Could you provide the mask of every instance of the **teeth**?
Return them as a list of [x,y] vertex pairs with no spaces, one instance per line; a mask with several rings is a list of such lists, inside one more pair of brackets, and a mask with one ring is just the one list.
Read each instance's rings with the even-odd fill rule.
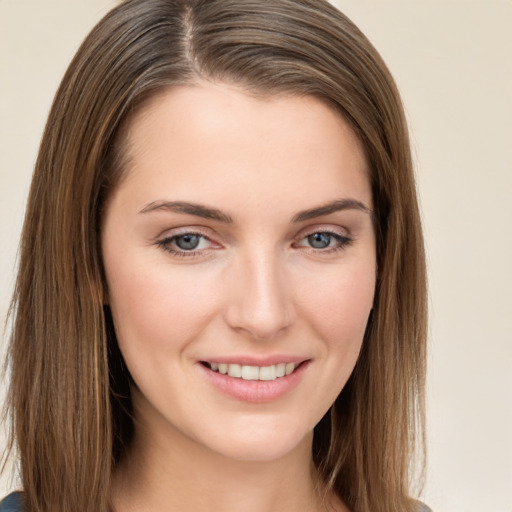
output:
[[241,378],[245,380],[252,380],[271,381],[291,374],[296,369],[297,365],[296,363],[281,363],[274,365],[262,367],[246,365],[235,364],[215,363],[213,362],[209,364],[210,369],[219,373],[228,375],[235,378]]
[[295,363],[287,363],[285,369],[285,373],[286,375],[290,375],[293,372],[296,367]]
[[276,379],[276,369],[275,365],[271,365],[273,366],[260,367],[260,374],[259,376],[260,380],[265,380],[267,381]]
[[229,364],[228,367],[228,375],[231,377],[241,378],[242,376],[242,369],[241,365],[237,364]]
[[260,372],[259,368],[255,366],[249,366],[246,365],[242,366],[242,379],[249,380],[259,380],[259,376]]

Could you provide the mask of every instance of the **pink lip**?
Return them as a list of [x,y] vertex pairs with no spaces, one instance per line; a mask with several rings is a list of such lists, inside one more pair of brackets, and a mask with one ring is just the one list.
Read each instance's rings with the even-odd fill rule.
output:
[[[199,362],[198,367],[213,386],[229,397],[242,401],[254,403],[262,403],[274,401],[284,396],[295,388],[300,382],[310,364],[310,360],[306,360],[302,359],[297,362],[305,361],[289,375],[270,381],[254,381],[231,377],[211,370]],[[272,357],[272,363],[258,361],[257,363],[251,362],[256,366],[267,366],[275,363],[276,359]],[[250,362],[241,363],[238,361],[249,361],[243,358],[235,360],[239,364],[251,364]],[[228,360],[219,360],[215,359],[215,362],[228,362]],[[286,362],[296,362],[287,358]]]

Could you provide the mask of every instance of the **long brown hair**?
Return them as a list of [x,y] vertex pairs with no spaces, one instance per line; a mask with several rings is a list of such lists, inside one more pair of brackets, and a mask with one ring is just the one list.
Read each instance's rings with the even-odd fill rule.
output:
[[358,363],[349,381],[330,410],[314,430],[313,457],[323,479],[355,512],[413,512],[417,506],[410,497],[415,449],[423,447],[423,431],[426,319],[426,293],[424,251],[406,122],[396,86],[379,54],[354,24],[325,0],[127,0],[108,14],[90,33],[68,68],[53,103],[37,159],[21,242],[19,270],[11,311],[13,327],[9,355],[11,378],[8,405],[12,420],[12,443],[18,447],[26,512],[81,511],[109,511],[111,476],[133,434],[128,374],[119,352],[108,309],[104,307],[105,284],[101,259],[100,236],[102,210],[106,197],[122,178],[124,129],[131,115],[158,91],[202,79],[234,83],[253,95],[287,94],[314,95],[329,104],[347,120],[364,145],[370,170],[377,238],[378,280],[374,306]]

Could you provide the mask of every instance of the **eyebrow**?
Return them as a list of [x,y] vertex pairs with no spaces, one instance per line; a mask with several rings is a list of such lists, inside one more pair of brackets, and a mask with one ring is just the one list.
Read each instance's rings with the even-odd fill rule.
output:
[[[181,201],[172,201],[160,200],[149,203],[138,213],[143,214],[156,211],[167,211],[196,216],[211,220],[215,220],[223,223],[230,224],[234,222],[232,217],[218,209],[209,207],[196,203]],[[347,198],[332,201],[324,205],[300,212],[292,218],[292,223],[297,223],[334,213],[338,211],[354,209],[372,215],[372,210],[359,200]]]
[[335,213],[335,212],[345,210],[359,210],[365,213],[372,215],[372,210],[359,200],[349,198],[332,201],[324,205],[300,212],[293,217],[292,222],[296,223]]
[[195,203],[180,201],[168,201],[163,200],[151,202],[138,213],[143,214],[155,211],[167,211],[196,216],[211,220],[215,220],[224,223],[233,223],[233,218],[229,215],[217,209],[208,207]]

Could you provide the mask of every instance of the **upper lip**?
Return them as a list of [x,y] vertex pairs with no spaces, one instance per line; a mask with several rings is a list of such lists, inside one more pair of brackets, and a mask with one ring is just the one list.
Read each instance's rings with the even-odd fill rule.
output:
[[279,355],[263,357],[259,357],[243,355],[235,356],[215,357],[202,359],[199,362],[225,364],[238,364],[244,366],[255,366],[262,367],[276,365],[282,363],[292,363],[299,364],[308,360],[311,359],[307,357],[288,355]]

